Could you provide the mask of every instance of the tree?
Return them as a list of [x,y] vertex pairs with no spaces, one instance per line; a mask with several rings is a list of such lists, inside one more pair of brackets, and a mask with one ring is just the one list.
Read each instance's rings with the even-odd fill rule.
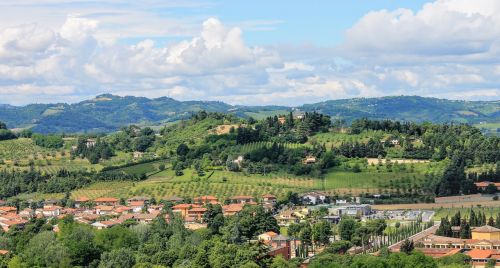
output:
[[182,156],[186,156],[188,154],[190,149],[189,148],[186,144],[183,143],[178,146],[176,151],[177,155]]
[[30,267],[69,267],[71,262],[70,257],[68,253],[68,249],[56,241],[54,233],[50,231],[44,231],[34,236],[29,242],[26,248],[21,255],[24,263]]
[[414,249],[414,244],[413,240],[411,240],[405,239],[402,244],[400,248],[400,252],[407,253],[405,254],[410,254]]
[[282,255],[277,255],[273,260],[270,266],[268,267],[273,268],[291,268],[293,267],[288,261],[284,259]]
[[469,224],[464,221],[463,220],[461,227],[460,234],[460,238],[465,239],[470,239],[471,237],[471,229]]
[[348,249],[352,247],[352,243],[348,241],[340,240],[341,241],[336,241],[331,244],[326,250],[327,252],[337,254],[342,254],[346,253]]
[[131,249],[125,248],[113,250],[112,251],[103,253],[99,264],[99,268],[132,268],[135,263],[134,253]]
[[340,221],[340,222],[338,229],[339,234],[342,240],[350,241],[360,224],[353,219],[351,218],[345,218]]
[[332,230],[330,225],[328,222],[324,221],[319,221],[313,225],[312,232],[312,240],[319,244],[323,244],[324,245],[329,243],[329,238],[332,234]]

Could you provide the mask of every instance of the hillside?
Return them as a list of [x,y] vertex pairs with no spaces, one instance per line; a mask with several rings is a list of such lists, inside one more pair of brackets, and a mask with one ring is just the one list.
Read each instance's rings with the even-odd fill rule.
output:
[[[235,106],[215,101],[179,101],[165,97],[153,99],[132,96],[122,97],[108,94],[104,94],[92,99],[73,104],[32,104],[25,106],[0,105],[0,120],[6,123],[9,128],[27,128],[32,127],[35,132],[46,133],[60,132],[71,133],[98,132],[112,132],[125,125],[134,124],[145,126],[155,126],[178,120],[187,118],[194,112],[201,110],[213,112],[229,112],[241,117],[252,117],[259,119],[289,111],[291,107],[275,106]],[[398,97],[364,98],[337,100],[333,100],[312,104],[307,104],[296,108],[303,111],[317,111],[331,116],[335,119],[342,119],[349,122],[355,119],[364,117],[372,119],[390,119],[406,121],[457,122],[475,124],[485,132],[497,133],[500,120],[500,101],[482,101],[472,102],[408,96]]]
[[371,119],[388,119],[406,121],[414,121],[418,122],[429,121],[438,123],[451,122],[457,122],[473,124],[483,122],[496,122],[500,121],[500,101],[461,101],[413,96],[397,96],[393,97],[371,98],[357,98],[351,99],[333,100],[312,104],[306,104],[299,108],[305,111],[315,111],[327,114],[335,118],[339,118],[349,121],[359,118],[364,117]]

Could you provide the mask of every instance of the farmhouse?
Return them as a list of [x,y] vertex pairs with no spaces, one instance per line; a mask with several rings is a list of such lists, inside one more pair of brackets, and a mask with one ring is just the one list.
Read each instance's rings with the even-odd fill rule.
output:
[[226,216],[232,216],[236,214],[242,210],[243,208],[243,204],[239,203],[234,203],[236,204],[231,204],[223,206],[222,205],[223,215]]
[[500,183],[495,183],[487,181],[483,181],[485,182],[476,182],[475,184],[477,189],[483,191],[485,191],[487,187],[491,184],[492,184],[498,189],[496,190],[500,190]]
[[85,197],[77,197],[75,200],[75,206],[76,208],[80,208],[83,202],[84,203],[89,202],[90,200],[89,198]]
[[315,156],[309,156],[307,157],[303,160],[304,165],[305,164],[313,164],[317,162],[315,161],[317,161]]
[[85,143],[85,144],[87,148],[94,147],[96,144],[97,143],[95,139],[87,139]]
[[319,203],[323,203],[325,201],[326,197],[326,195],[322,193],[318,192],[310,192],[302,195],[302,200],[303,204],[311,205],[315,205]]
[[133,154],[133,158],[136,159],[143,158],[144,154],[144,152],[134,151]]
[[179,204],[172,207],[172,211],[175,213],[180,213],[182,217],[186,217],[188,213],[188,209],[189,210],[193,208],[200,208],[201,206],[197,204]]
[[282,116],[278,118],[278,120],[280,124],[284,124],[286,122],[286,118],[283,116]]
[[271,194],[266,194],[262,196],[262,199],[264,203],[273,204],[273,205],[276,204],[277,198],[277,197]]

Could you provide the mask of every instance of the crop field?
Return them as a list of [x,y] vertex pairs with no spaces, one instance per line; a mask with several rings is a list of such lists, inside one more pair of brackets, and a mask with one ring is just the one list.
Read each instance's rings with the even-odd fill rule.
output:
[[344,142],[356,142],[354,141],[363,142],[368,142],[372,138],[376,140],[380,140],[388,135],[381,131],[366,131],[359,134],[352,134],[336,132],[319,133],[311,137],[308,142],[309,144],[314,143],[325,144],[328,150],[333,146],[336,147],[340,146]]
[[[463,218],[464,217],[469,217],[470,213],[471,207],[463,206],[462,208],[462,206],[458,208],[441,208],[435,209],[436,214],[434,216],[434,220],[440,220],[440,219],[448,216],[449,218],[456,214],[459,211]],[[485,213],[487,220],[491,215],[495,220],[496,216],[500,213],[500,207],[480,207],[476,206],[472,208],[477,215],[477,212]]]
[[173,170],[166,170],[152,176],[147,180],[139,182],[99,182],[73,192],[72,197],[83,196],[92,198],[103,196],[127,197],[141,195],[151,196],[158,199],[171,196],[192,197],[203,195],[212,195],[216,196],[222,200],[234,195],[245,195],[260,196],[267,193],[283,196],[288,191],[303,192],[314,188],[315,183],[314,179],[297,177],[282,174],[262,175],[246,175],[239,173],[220,171],[207,172],[207,175],[203,178],[198,178],[192,169],[186,169],[183,176],[175,176]]
[[158,161],[143,163],[131,166],[118,169],[114,170],[115,171],[119,171],[124,172],[131,175],[140,175],[144,174],[149,175],[152,173],[157,172],[159,171],[159,167],[162,163],[166,165],[167,163],[164,161],[160,160]]
[[[265,146],[272,146],[273,142],[266,142],[262,141],[260,142],[248,143],[241,146],[240,149],[240,153],[247,153],[257,149],[262,148]],[[284,143],[280,145],[282,145],[286,148],[293,149],[303,148],[305,147],[309,147],[311,146],[307,144],[293,143]]]

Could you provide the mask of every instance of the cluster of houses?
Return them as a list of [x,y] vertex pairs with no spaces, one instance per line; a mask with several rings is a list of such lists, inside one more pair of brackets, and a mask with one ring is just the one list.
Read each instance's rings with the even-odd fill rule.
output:
[[[79,197],[75,199],[75,208],[67,208],[58,206],[56,200],[51,200],[45,201],[43,207],[35,209],[26,208],[18,212],[16,207],[4,206],[0,206],[0,225],[5,232],[14,226],[23,227],[31,218],[61,218],[67,215],[72,215],[77,222],[91,225],[99,229],[109,228],[115,225],[124,223],[126,221],[132,221],[142,223],[148,223],[152,221],[161,214],[165,215],[165,219],[169,221],[170,214],[166,213],[162,214],[164,204],[150,204],[150,199],[147,197],[134,197],[126,200],[126,204],[120,204],[119,198],[109,197],[104,197],[96,198],[92,200],[86,197]],[[202,196],[194,198],[192,203],[185,203],[183,198],[175,197],[168,198],[167,200],[173,203],[172,209],[173,213],[178,213],[184,220],[187,228],[195,229],[205,227],[203,223],[203,215],[207,211],[206,204],[221,204],[224,216],[229,216],[234,215],[241,211],[246,204],[253,205],[258,205],[253,196],[234,196],[228,199],[229,203],[224,205],[220,203],[216,197],[212,196]],[[273,209],[277,201],[276,195],[267,194],[262,197],[261,205],[270,210]]]
[[500,229],[487,225],[479,227],[473,228],[471,231],[471,239],[466,239],[438,236],[432,233],[415,242],[417,249],[426,255],[436,258],[453,255],[459,253],[465,254],[471,257],[472,267],[485,267],[489,260],[493,259],[497,260],[495,267],[500,267]]

